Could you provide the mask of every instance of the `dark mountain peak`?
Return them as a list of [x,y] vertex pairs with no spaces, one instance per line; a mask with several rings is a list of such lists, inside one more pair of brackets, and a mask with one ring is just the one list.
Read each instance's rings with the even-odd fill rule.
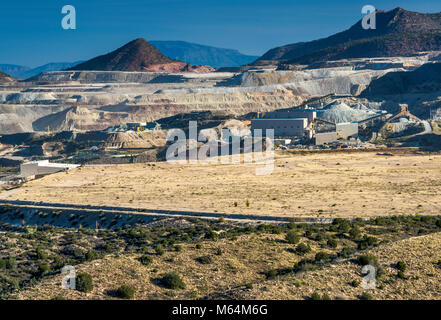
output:
[[142,38],[138,38],[109,53],[92,59],[78,65],[68,70],[92,70],[115,71],[142,71],[147,67],[151,65],[164,64],[174,62],[176,61],[165,56],[156,48],[144,39]]
[[[412,33],[412,34],[434,32],[436,33],[441,31],[441,13],[421,13],[408,11],[398,7],[389,11],[376,10],[376,29],[370,29],[366,30],[362,28],[362,19],[348,29],[344,31],[325,38],[308,42],[301,42],[275,48],[270,50],[259,59],[255,64],[259,64],[259,60],[277,60],[292,61],[298,58],[306,56],[331,47],[347,44],[349,46],[352,42],[361,40],[370,39],[392,35],[402,36],[403,34]],[[438,48],[438,45],[433,45],[436,41],[432,41],[425,39],[426,43],[417,46],[415,49],[430,50]],[[379,52],[379,56],[387,56],[391,54],[397,54],[396,50],[388,50],[388,52]],[[426,46],[427,43],[432,43],[431,46]],[[389,43],[393,39],[388,39]],[[315,58],[320,57],[317,54]]]

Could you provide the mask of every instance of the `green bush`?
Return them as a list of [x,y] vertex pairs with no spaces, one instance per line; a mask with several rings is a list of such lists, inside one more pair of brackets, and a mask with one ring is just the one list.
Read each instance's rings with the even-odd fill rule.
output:
[[156,254],[160,256],[164,255],[165,251],[161,244],[158,244],[155,248],[155,250]]
[[366,238],[361,241],[360,241],[358,245],[358,249],[362,250],[366,249],[371,246],[376,245],[378,241],[377,238],[373,237],[364,237]]
[[42,260],[47,259],[48,255],[47,254],[43,249],[39,248],[37,248],[36,253],[37,259]]
[[5,269],[6,267],[6,261],[4,259],[0,259],[0,269]]
[[406,264],[402,261],[398,261],[400,262],[397,262],[396,267],[399,271],[404,272],[405,272],[407,267],[406,268]]
[[330,238],[329,240],[328,238],[327,245],[332,248],[336,248],[338,245],[338,243],[336,239]]
[[302,255],[303,255],[310,252],[311,250],[311,248],[306,244],[302,243],[298,245],[295,250],[297,254]]
[[17,263],[15,258],[13,257],[9,257],[6,261],[6,268],[12,270],[16,270],[17,266]]
[[141,264],[146,266],[151,264],[153,262],[153,258],[151,256],[147,255],[143,255],[137,260],[139,260]]
[[323,293],[322,300],[331,300],[330,296],[326,293],[324,295]]
[[350,281],[352,282],[350,283],[352,287],[357,288],[360,284],[360,282],[356,280],[352,280],[354,281]]
[[129,285],[123,285],[119,288],[118,288],[116,292],[117,296],[123,299],[133,299],[135,293],[135,289],[133,286]]
[[162,278],[162,284],[167,288],[175,290],[180,289],[184,289],[186,288],[185,284],[178,274],[176,272],[172,272],[167,274]]
[[363,292],[361,296],[359,297],[361,301],[362,300],[373,300],[373,296],[369,293],[367,292]]
[[399,272],[398,270],[397,277],[397,278],[401,279],[406,280],[407,278],[404,273],[404,272],[400,270]]
[[213,262],[213,260],[211,256],[207,255],[205,256],[203,256],[196,259],[199,263],[204,264],[212,264]]
[[354,226],[353,229],[352,227],[349,233],[350,237],[352,240],[356,240],[360,238],[361,236],[361,232],[358,226]]
[[300,241],[300,237],[295,231],[291,230],[287,232],[286,237],[286,241],[291,244],[296,244]]
[[91,275],[90,275],[86,273],[78,273],[76,279],[76,290],[77,290],[81,292],[89,292],[93,290],[93,283]]
[[351,255],[355,253],[356,250],[353,248],[347,247],[343,247],[341,251],[338,254],[339,257],[346,258],[350,257]]
[[85,255],[85,257],[87,261],[91,261],[97,259],[99,255],[97,251],[93,250],[88,250]]
[[324,252],[318,252],[315,256],[315,261],[320,262],[318,261],[327,260],[331,257],[330,256],[328,253]]
[[41,277],[49,273],[51,270],[50,266],[46,264],[40,264],[38,267],[37,272],[36,270],[35,274],[37,277]]
[[316,292],[314,292],[311,297],[311,300],[321,300],[320,294]]
[[379,266],[378,265],[378,260],[376,256],[369,254],[365,255],[359,255],[357,258],[357,263],[361,265],[362,266],[367,265],[371,265],[375,267]]

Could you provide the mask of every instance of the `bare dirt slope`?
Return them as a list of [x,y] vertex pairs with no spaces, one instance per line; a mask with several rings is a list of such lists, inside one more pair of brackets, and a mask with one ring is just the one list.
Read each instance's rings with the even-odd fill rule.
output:
[[181,210],[291,217],[366,217],[403,214],[439,214],[441,205],[440,184],[441,169],[439,165],[441,155],[417,155],[410,153],[392,156],[378,155],[374,152],[338,153],[314,153],[303,155],[278,154],[276,158],[274,172],[266,176],[256,176],[255,169],[263,164],[209,165],[182,165],[165,163],[124,165],[100,167],[83,167],[64,173],[56,174],[27,183],[17,193],[10,196],[3,194],[1,198],[50,202],[138,207],[150,209]]

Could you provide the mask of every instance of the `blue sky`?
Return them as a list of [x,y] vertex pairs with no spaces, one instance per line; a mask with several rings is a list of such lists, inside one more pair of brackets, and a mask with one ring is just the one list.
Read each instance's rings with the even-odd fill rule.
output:
[[[378,9],[389,10],[399,6],[411,11],[428,12],[441,12],[441,1],[437,0],[370,1],[366,0],[286,0],[159,0],[155,1],[143,0],[105,0],[101,1],[87,0],[0,0],[0,63],[20,64],[33,67],[49,62],[58,62],[84,60],[112,50],[135,38],[142,37],[148,40],[181,40],[220,47],[237,49],[246,54],[259,55],[276,46],[291,43],[316,39],[344,30],[361,18],[361,9],[363,5],[372,4]],[[77,30],[62,30],[61,25],[61,7],[69,4],[75,6],[77,13]]]

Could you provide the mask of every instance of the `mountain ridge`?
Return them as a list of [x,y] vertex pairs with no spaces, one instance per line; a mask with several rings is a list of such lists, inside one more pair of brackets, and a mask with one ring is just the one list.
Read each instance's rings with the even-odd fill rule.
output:
[[[271,49],[252,64],[258,64],[263,61],[268,60],[295,62],[300,58],[310,55],[315,55],[315,59],[322,58],[316,52],[345,44],[350,47],[352,42],[367,39],[386,37],[395,34],[406,34],[422,32],[427,32],[431,30],[441,30],[441,13],[421,13],[408,11],[399,7],[389,11],[377,10],[376,19],[376,29],[372,29],[366,30],[362,28],[360,20],[348,29],[325,38],[323,38],[307,42],[299,42],[278,47]],[[441,43],[437,43],[436,47],[441,49]],[[356,57],[355,53],[350,57]]]
[[246,55],[239,52],[239,50],[209,46],[200,44],[177,40],[173,41],[169,41],[156,40],[149,42],[160,50],[164,55],[195,65],[208,65],[216,68],[225,67],[234,67],[243,65],[255,61],[259,56]]

